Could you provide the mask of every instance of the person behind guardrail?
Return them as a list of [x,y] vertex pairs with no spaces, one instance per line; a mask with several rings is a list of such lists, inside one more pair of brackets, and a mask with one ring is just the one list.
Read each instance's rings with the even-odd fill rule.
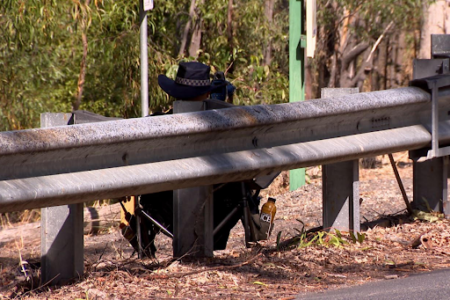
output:
[[[213,190],[214,207],[213,220],[215,230],[214,239],[214,250],[220,250],[225,249],[231,230],[241,218],[244,225],[244,209],[248,209],[251,215],[248,219],[251,234],[250,241],[256,241],[268,238],[269,231],[265,225],[260,222],[259,206],[260,202],[259,192],[261,188],[252,181],[246,182],[234,182],[214,185]],[[158,75],[158,84],[167,94],[177,100],[194,101],[204,101],[211,96],[219,100],[231,102],[235,88],[230,82],[226,81],[223,72],[217,72],[212,83],[210,79],[210,67],[199,62],[180,62],[175,80],[171,79],[164,75]],[[154,240],[157,234],[162,232],[170,237],[173,230],[173,190],[163,192],[141,195],[140,200],[142,211],[148,214],[153,220],[143,217],[141,223],[142,245],[147,256],[154,257],[156,250]],[[165,113],[156,113],[149,116],[172,114],[171,110]],[[245,206],[241,203],[245,199]],[[135,242],[133,246],[137,251]]]

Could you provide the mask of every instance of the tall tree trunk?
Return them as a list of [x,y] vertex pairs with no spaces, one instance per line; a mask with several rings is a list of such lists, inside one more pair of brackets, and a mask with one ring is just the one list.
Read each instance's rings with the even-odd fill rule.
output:
[[370,85],[370,91],[375,91],[379,90],[379,80],[378,61],[378,51],[376,51],[373,55],[373,62],[372,60],[373,66],[372,70],[369,75]]
[[389,74],[388,70],[389,62],[389,53],[391,46],[391,38],[387,39],[387,40],[385,52],[385,57],[384,72],[385,76],[384,77],[384,89],[389,89]]
[[391,46],[389,54],[389,89],[395,88],[395,52],[397,47],[397,43],[395,39],[396,38],[393,38],[391,44]]
[[412,74],[412,70],[411,72],[407,72],[411,63],[410,64],[410,59],[407,59],[406,49],[405,33],[403,32],[399,32],[397,40],[398,40],[398,44],[396,54],[396,83],[397,87],[401,87],[407,85],[408,73]]
[[189,48],[189,56],[196,58],[198,57],[198,52],[200,49],[202,33],[201,26],[202,26],[202,22],[198,19],[195,23],[193,30],[193,31]]
[[195,16],[196,0],[191,0],[191,2],[189,12],[189,17],[184,29],[183,34],[181,39],[181,43],[178,55],[179,57],[183,57],[185,52],[186,46],[189,36],[191,25],[191,23]]
[[385,81],[386,73],[385,73],[387,45],[387,39],[381,42],[377,52],[376,62],[377,66],[376,68],[378,76],[377,77],[376,89],[372,89],[373,91],[380,90],[385,90],[386,88]]
[[[189,50],[189,55],[192,57],[196,58],[198,57],[198,53],[200,49],[201,45],[202,31],[202,27],[203,23],[201,18],[197,13],[195,9],[194,11],[194,17],[193,21],[194,23]],[[204,0],[200,0],[200,4],[204,4]]]
[[438,0],[430,4],[429,4],[428,0],[424,2],[423,11],[424,22],[423,23],[421,33],[421,43],[420,47],[419,58],[431,58],[431,34],[445,34],[450,33],[450,21],[449,17],[450,11],[448,1],[444,0]]
[[[264,9],[266,19],[270,28],[272,24],[273,20],[273,13],[275,0],[265,0]],[[268,66],[266,65],[270,65],[272,58],[272,45],[270,37],[270,33],[268,38],[267,40],[267,44],[264,50],[264,58],[263,65]]]
[[331,61],[331,68],[329,81],[328,86],[328,88],[335,88],[337,80],[336,81],[337,71],[337,53],[336,51],[332,54]]
[[229,73],[227,72],[233,73],[234,67],[234,54],[233,30],[233,26],[232,22],[233,18],[233,0],[229,0],[228,2],[227,21],[227,34],[228,46],[230,50],[230,54],[231,60],[230,65],[226,71],[225,73]]
[[85,0],[85,9],[82,15],[81,23],[82,39],[83,55],[81,61],[80,68],[80,72],[78,80],[77,89],[77,93],[75,101],[73,102],[72,109],[73,111],[78,110],[81,104],[82,100],[84,85],[85,81],[86,67],[86,63],[88,51],[87,31],[88,15],[87,17],[88,11],[88,7],[91,0]]
[[320,91],[322,87],[327,87],[332,80],[330,78],[329,71],[327,67],[327,63],[330,56],[334,56],[334,54],[330,54],[328,50],[327,45],[325,38],[320,38],[325,36],[325,30],[323,26],[319,26],[317,44],[317,48],[315,60],[315,69],[314,76],[316,77],[317,87],[314,98],[320,97]]
[[346,53],[342,57],[341,70],[340,87],[354,87],[358,81],[356,77],[361,72],[357,72],[355,64],[358,57],[362,54],[368,49],[370,45],[366,42],[362,42],[355,45],[356,41],[353,40],[347,44],[347,46],[342,53]]
[[313,96],[313,76],[312,71],[312,58],[308,57],[307,57],[305,61],[305,100],[311,99],[315,98]]

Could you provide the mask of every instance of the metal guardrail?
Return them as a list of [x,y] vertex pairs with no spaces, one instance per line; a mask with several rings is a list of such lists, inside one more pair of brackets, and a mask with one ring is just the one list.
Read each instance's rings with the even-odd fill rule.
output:
[[[191,106],[203,105],[207,111],[159,117],[112,121],[0,133],[0,213],[42,207],[41,234],[41,279],[52,284],[61,284],[83,272],[83,202],[92,200],[244,180],[287,169],[317,165],[323,165],[322,174],[323,227],[354,231],[360,231],[359,200],[359,158],[400,151],[408,150],[413,164],[413,206],[418,208],[426,202],[427,207],[450,216],[450,202],[448,198],[448,180],[450,144],[450,83],[448,71],[449,60],[447,56],[428,61],[415,60],[412,87],[335,97],[350,91],[328,91],[333,98],[277,105],[238,107],[213,110],[223,105],[209,101],[203,103],[183,102],[177,104]],[[196,229],[174,225],[174,255],[182,255],[193,246],[200,246],[202,255],[212,255],[212,217],[211,191],[200,195],[198,190],[195,197],[204,203],[204,211],[192,216],[200,226]],[[174,205],[178,205],[188,199],[191,206],[190,192],[174,192]],[[68,124],[65,119],[43,117],[43,126]],[[180,214],[174,213],[174,218],[179,221],[187,221]],[[450,46],[450,36],[440,37]],[[445,45],[432,51],[449,50]],[[203,237],[197,234],[197,229],[204,230]],[[61,114],[69,119],[74,114]],[[195,242],[199,236],[202,242]]]
[[394,90],[358,94],[331,99],[319,99],[310,101],[277,105],[238,107],[233,108],[160,117],[144,118],[75,125],[68,127],[59,127],[6,132],[0,133],[0,180],[57,174],[131,165],[237,151],[258,149],[348,135],[421,124],[426,124],[430,117],[430,94],[417,88],[403,88]]
[[130,166],[55,175],[0,181],[1,198],[0,211],[11,211],[76,203],[99,199],[104,199],[135,194],[142,194],[160,191],[219,183],[244,180],[273,172],[294,168],[311,166],[406,150],[418,149],[429,145],[431,141],[431,134],[421,126],[412,126],[408,127],[345,137],[249,151],[243,151]]
[[[430,145],[431,101],[430,94],[418,88],[410,87],[385,91],[356,94],[330,99],[320,99],[303,102],[276,105],[241,107],[168,116],[103,122],[69,126],[6,132],[0,134],[0,212],[4,212],[82,202],[96,199],[146,193],[185,187],[247,179],[274,171],[316,165],[405,150],[418,149]],[[445,90],[439,92],[440,143],[450,142],[450,126],[447,121],[450,108],[449,93]]]

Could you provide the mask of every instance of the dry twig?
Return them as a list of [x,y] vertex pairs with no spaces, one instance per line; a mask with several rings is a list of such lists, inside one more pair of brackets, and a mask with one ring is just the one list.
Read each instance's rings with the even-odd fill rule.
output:
[[205,269],[182,273],[176,273],[168,275],[161,275],[159,274],[155,275],[151,275],[149,279],[162,279],[175,278],[179,278],[196,274],[203,273],[203,272],[228,270],[238,268],[251,263],[261,256],[261,253],[259,253],[247,261],[235,265],[227,266],[221,266],[209,268]]

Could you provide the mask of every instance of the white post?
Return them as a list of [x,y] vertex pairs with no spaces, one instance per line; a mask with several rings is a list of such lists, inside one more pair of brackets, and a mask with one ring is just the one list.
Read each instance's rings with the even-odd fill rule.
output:
[[140,56],[141,78],[141,99],[142,113],[142,117],[148,116],[148,61],[147,38],[147,17],[146,6],[148,1],[141,0],[140,7],[140,18],[141,22],[140,27]]

